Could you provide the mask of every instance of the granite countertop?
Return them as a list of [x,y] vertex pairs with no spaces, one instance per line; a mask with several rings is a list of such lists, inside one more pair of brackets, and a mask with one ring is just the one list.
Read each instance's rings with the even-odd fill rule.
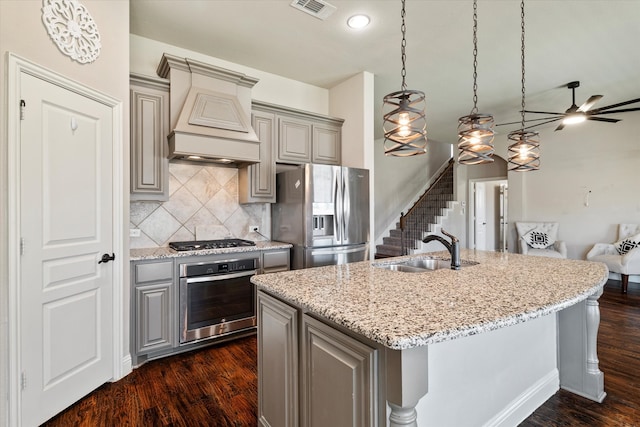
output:
[[212,249],[193,251],[176,251],[168,247],[133,249],[130,250],[130,261],[147,260],[167,258],[172,258],[203,255],[225,254],[229,253],[248,252],[291,248],[292,244],[274,241],[256,241],[256,246],[248,246],[228,248]]
[[473,335],[526,321],[559,311],[585,299],[604,285],[608,278],[608,270],[605,264],[578,260],[567,260],[514,254],[461,249],[461,260],[479,263],[457,270],[443,269],[421,273],[404,273],[376,267],[372,264],[393,263],[404,259],[431,256],[442,258],[450,258],[447,251],[402,257],[253,276],[251,280],[261,289],[392,349],[406,349]]

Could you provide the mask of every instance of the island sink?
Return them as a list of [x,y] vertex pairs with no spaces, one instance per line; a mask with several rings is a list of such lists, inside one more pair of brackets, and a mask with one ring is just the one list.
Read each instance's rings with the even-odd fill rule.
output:
[[[432,257],[422,257],[418,258],[414,258],[403,261],[398,261],[391,263],[386,262],[373,263],[374,267],[386,269],[393,271],[412,273],[422,273],[442,269],[451,269],[451,260]],[[460,267],[464,267],[478,264],[478,262],[464,260],[460,260]]]

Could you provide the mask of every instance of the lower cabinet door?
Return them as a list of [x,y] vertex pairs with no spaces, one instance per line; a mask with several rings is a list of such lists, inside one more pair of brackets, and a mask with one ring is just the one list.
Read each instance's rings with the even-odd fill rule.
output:
[[377,350],[307,315],[302,316],[303,335],[301,368],[302,376],[302,426],[310,427],[341,426],[377,426]]
[[135,287],[136,303],[136,329],[137,333],[136,340],[136,354],[142,354],[164,349],[171,348],[173,344],[171,330],[172,321],[171,314],[172,295],[171,292],[173,285],[172,283],[160,283],[149,285],[138,285]]
[[260,427],[295,427],[299,425],[298,368],[298,355],[299,347],[297,310],[290,306],[262,292],[258,292],[258,374],[258,422]]

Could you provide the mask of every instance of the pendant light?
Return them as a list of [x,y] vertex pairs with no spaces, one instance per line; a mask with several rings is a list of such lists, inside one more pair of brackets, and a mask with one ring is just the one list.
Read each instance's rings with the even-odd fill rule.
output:
[[522,71],[521,78],[521,92],[522,96],[521,107],[521,129],[508,133],[508,140],[512,142],[508,147],[508,170],[513,171],[529,171],[538,170],[540,166],[539,143],[539,133],[531,131],[525,131],[525,26],[524,21],[525,15],[524,0],[521,0],[521,67]]
[[401,51],[402,65],[402,83],[401,90],[384,96],[383,109],[383,123],[385,155],[390,155],[403,157],[417,155],[426,153],[426,141],[425,96],[424,92],[406,89],[406,56],[405,0],[402,0],[402,9],[401,13],[402,23],[401,27],[402,35]]
[[477,106],[477,55],[478,51],[477,42],[477,1],[474,0],[473,5],[473,101],[474,105],[469,115],[465,116],[459,118],[458,129],[458,147],[459,151],[458,162],[461,164],[481,164],[493,162],[494,144],[493,146],[494,134],[494,119],[492,115],[479,113]]

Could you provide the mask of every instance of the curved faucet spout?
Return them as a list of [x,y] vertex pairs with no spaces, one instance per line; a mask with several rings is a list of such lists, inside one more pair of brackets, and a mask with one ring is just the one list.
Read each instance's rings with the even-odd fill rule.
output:
[[450,243],[442,237],[437,235],[429,235],[422,239],[423,243],[427,243],[436,240],[443,244],[449,252],[451,256],[451,269],[458,270],[460,269],[460,254],[459,239],[452,235],[448,233],[444,230],[441,230],[443,234],[451,239],[451,243]]

